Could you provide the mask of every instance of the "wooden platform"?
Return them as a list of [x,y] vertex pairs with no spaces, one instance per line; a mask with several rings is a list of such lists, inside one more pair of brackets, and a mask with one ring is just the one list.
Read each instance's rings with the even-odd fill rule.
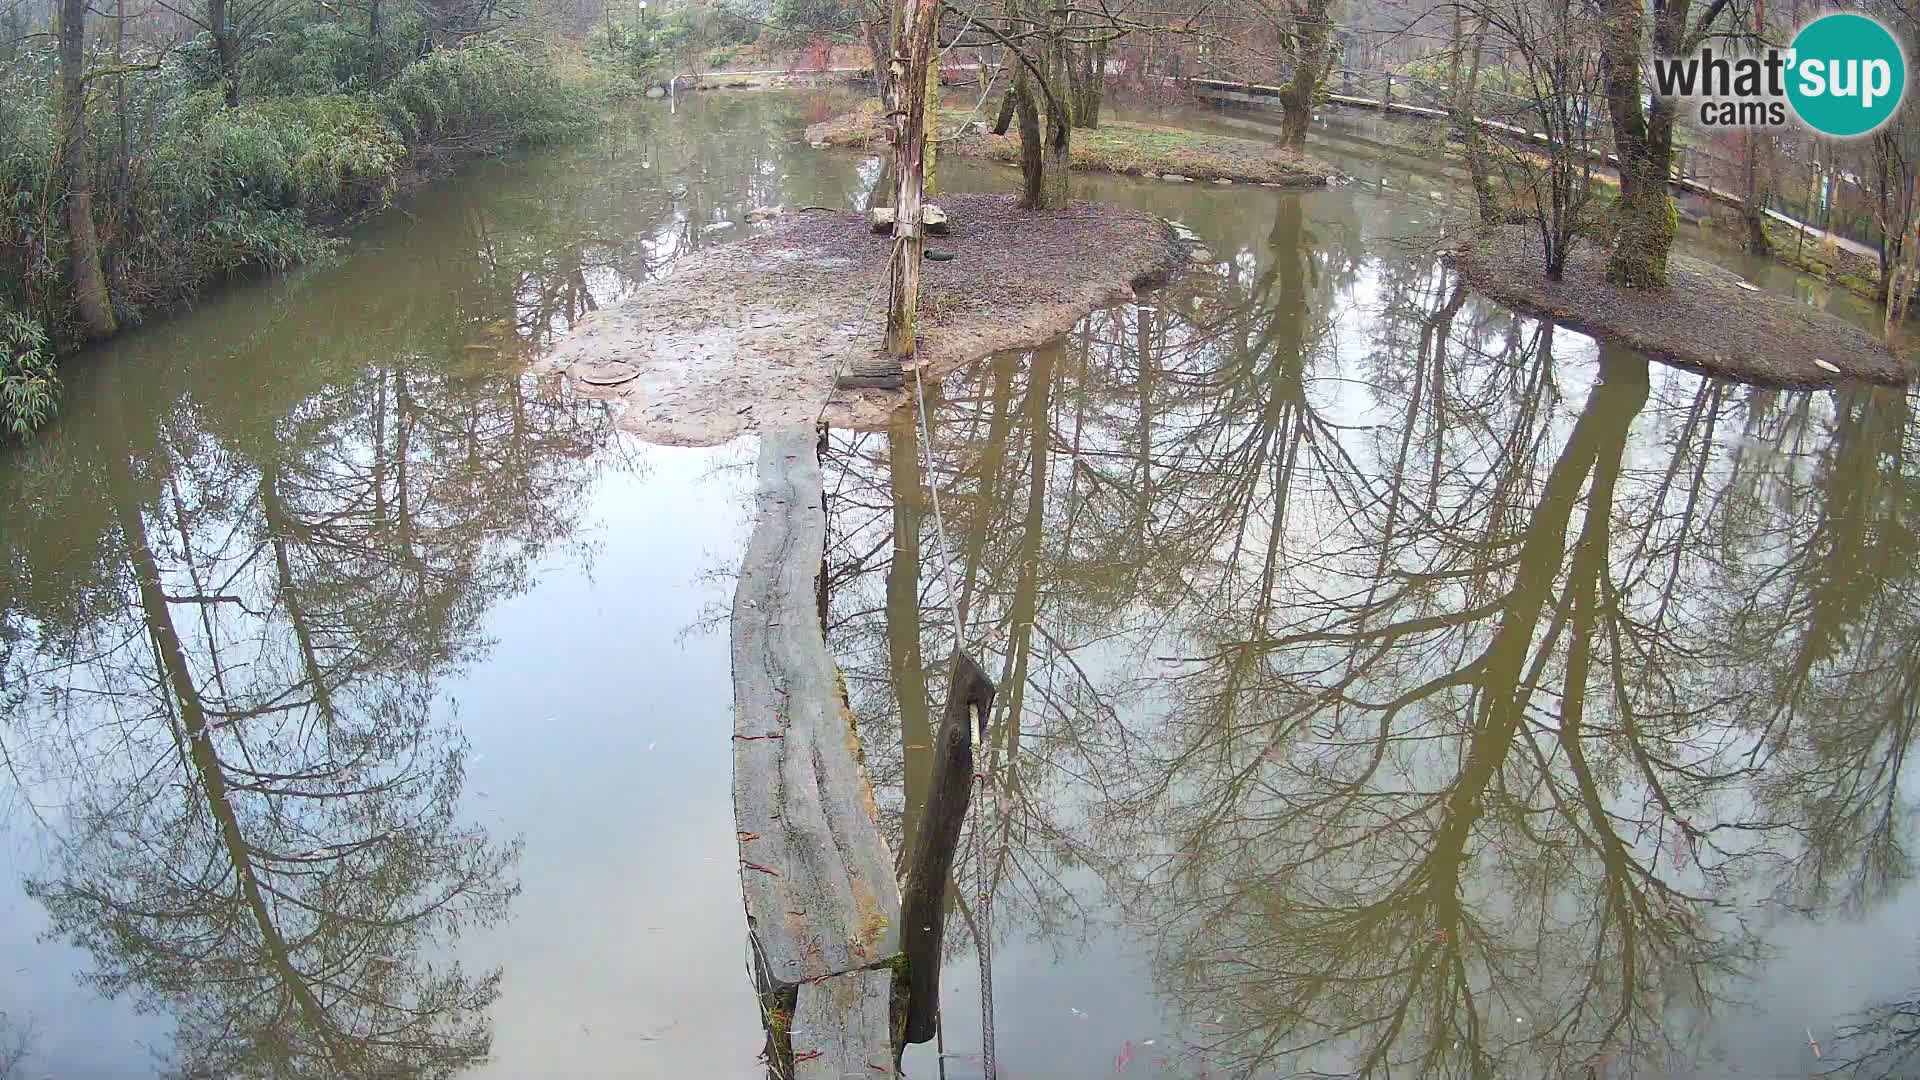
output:
[[[793,1042],[797,1066],[818,1062],[819,1075],[876,1075],[869,1063],[891,1072],[891,1052],[866,1060],[889,1046],[887,998],[891,970],[866,971],[898,955],[900,902],[892,855],[880,833],[872,791],[861,764],[859,745],[821,629],[816,591],[825,539],[822,481],[813,431],[772,431],[761,436],[753,530],[735,594],[730,627],[734,684],[734,797],[741,878],[747,918],[763,978],[777,990],[798,986]],[[798,1060],[810,1050],[822,1051],[818,1059]]]

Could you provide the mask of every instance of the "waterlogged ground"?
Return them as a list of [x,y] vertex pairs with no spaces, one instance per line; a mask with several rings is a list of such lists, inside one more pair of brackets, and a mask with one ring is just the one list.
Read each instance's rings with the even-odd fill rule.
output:
[[[831,627],[892,835],[913,816],[930,709],[954,631],[927,487],[939,487],[968,644],[1002,682],[998,776],[1009,802],[968,837],[946,989],[946,1062],[916,1048],[911,1075],[978,1076],[977,892],[990,884],[1001,1075],[1071,1077],[1900,1075],[1920,991],[1908,749],[1919,725],[1920,424],[1897,392],[1765,392],[1663,368],[1463,294],[1425,244],[1470,203],[1401,129],[1347,127],[1315,149],[1357,179],[1311,195],[1105,179],[1086,191],[1184,220],[1220,260],[1183,286],[1095,315],[1054,346],[958,372],[933,401],[934,469],[923,477],[910,428],[833,438],[828,464]],[[602,141],[472,170],[360,229],[344,262],[232,291],[70,364],[64,418],[33,446],[0,454],[1,1053],[24,1076],[755,1076],[760,1045],[733,859],[725,605],[740,550],[750,446],[663,449],[615,431],[607,408],[526,365],[576,318],[668,270],[679,254],[747,233],[753,205],[859,204],[875,166],[797,138],[845,101],[736,93],[638,111]],[[1729,268],[1843,313],[1849,298],[1725,255]],[[1004,190],[1011,171],[942,162],[952,188]]]

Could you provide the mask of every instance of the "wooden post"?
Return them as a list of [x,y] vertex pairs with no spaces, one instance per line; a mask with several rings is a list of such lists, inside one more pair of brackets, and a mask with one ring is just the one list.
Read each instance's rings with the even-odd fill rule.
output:
[[936,1028],[946,895],[974,780],[976,744],[983,750],[996,687],[970,657],[956,649],[951,662],[948,694],[940,726],[935,735],[928,800],[915,835],[902,895],[901,940],[907,966],[907,1000],[903,1042],[920,1044],[933,1038]]
[[886,355],[900,362],[912,356],[915,348],[915,326],[921,263],[924,245],[922,211],[927,125],[927,78],[940,12],[940,0],[900,0],[904,31],[899,43],[904,49],[891,63],[894,98],[896,185],[893,252],[890,267],[890,294],[885,346]]

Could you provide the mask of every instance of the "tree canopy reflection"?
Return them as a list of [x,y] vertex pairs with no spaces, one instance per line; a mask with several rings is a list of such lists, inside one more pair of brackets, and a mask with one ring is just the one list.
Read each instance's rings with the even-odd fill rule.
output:
[[[152,356],[120,361],[91,392],[95,410],[64,419],[42,461],[6,473],[7,504],[38,509],[9,524],[0,562],[32,570],[1,598],[7,760],[53,835],[48,861],[25,882],[60,936],[91,954],[91,984],[173,1020],[173,1043],[159,1050],[167,1076],[447,1077],[486,1058],[502,972],[463,967],[453,947],[462,930],[499,923],[518,891],[519,841],[492,835],[461,809],[468,746],[442,684],[489,653],[484,617],[496,602],[529,588],[534,561],[572,535],[597,470],[621,462],[604,405],[570,399],[554,381],[530,376],[510,349],[470,349],[476,328],[506,324],[508,337],[548,331],[547,289],[551,244],[517,254],[494,238],[498,206],[453,207],[430,227],[452,230],[420,251],[442,292],[366,280],[355,297],[358,318],[345,330],[323,304],[270,305],[231,313],[190,366],[172,363],[171,342],[156,334]],[[29,496],[49,475],[78,476],[57,502]],[[239,395],[231,388],[260,369],[274,373]],[[297,352],[304,364],[286,371],[273,359]]]
[[1900,787],[1916,714],[1912,549],[1919,427],[1898,395],[1863,390],[1827,395],[1742,388],[1659,367],[1476,301],[1444,270],[1419,257],[1364,257],[1340,222],[1308,226],[1294,197],[1280,198],[1265,242],[1227,255],[1213,278],[1096,315],[1054,346],[955,376],[934,407],[934,469],[921,477],[912,430],[838,436],[831,465],[830,625],[878,779],[896,784],[889,813],[910,818],[926,705],[953,634],[924,491],[941,487],[968,637],[1003,679],[998,734],[1008,831],[973,838],[1010,929],[1068,946],[1093,923],[1116,922],[1155,946],[1158,991],[1190,1061],[1234,1075],[1577,1075],[1699,1062],[1702,1027],[1766,971],[1765,928],[1784,914],[1866,908],[1908,880],[1913,803]]

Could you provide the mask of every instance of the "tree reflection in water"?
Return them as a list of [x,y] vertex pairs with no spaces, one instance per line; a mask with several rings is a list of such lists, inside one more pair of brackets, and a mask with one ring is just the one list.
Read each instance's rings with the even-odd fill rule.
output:
[[[461,930],[499,923],[518,891],[519,841],[490,835],[459,812],[468,745],[437,685],[488,654],[484,620],[492,605],[529,587],[532,562],[572,533],[593,476],[619,454],[589,460],[613,438],[604,406],[570,399],[510,359],[476,366],[464,346],[474,327],[502,319],[539,334],[557,313],[543,307],[542,268],[505,262],[475,214],[475,242],[442,271],[462,303],[416,290],[384,290],[347,333],[322,311],[269,305],[225,321],[198,368],[128,359],[91,388],[94,411],[63,422],[43,464],[10,474],[13,487],[72,477],[57,503],[8,490],[6,504],[42,508],[8,525],[3,561],[34,570],[4,595],[0,683],[8,702],[7,757],[54,832],[50,858],[25,884],[51,917],[51,932],[91,954],[93,986],[172,1019],[175,1038],[161,1053],[168,1076],[447,1077],[485,1058],[502,973],[463,968],[452,949]],[[235,391],[234,376],[304,340],[313,344],[306,366]]]
[[[957,375],[934,406],[935,458],[968,626],[1003,685],[996,731],[1009,804],[1006,858],[976,834],[958,877],[968,898],[984,853],[1004,933],[1040,937],[1060,949],[1108,922],[1153,945],[1157,994],[1179,1045],[1167,1067],[1235,1075],[1607,1076],[1708,1066],[1707,1024],[1766,976],[1765,928],[1781,915],[1872,906],[1906,881],[1913,805],[1900,787],[1920,699],[1920,610],[1911,598],[1920,429],[1900,396],[1866,389],[1829,395],[1738,387],[1670,370],[1473,300],[1445,270],[1419,258],[1363,258],[1342,222],[1307,226],[1297,198],[1281,198],[1265,245],[1234,253],[1215,277],[1096,315],[1054,346]],[[892,829],[912,818],[928,687],[953,633],[939,574],[924,572],[931,528],[910,426],[886,434],[836,436],[829,468],[831,627]],[[1860,1019],[1881,1043],[1912,1042],[1912,1006],[1886,1005]],[[1098,874],[1100,897],[1072,884],[1084,869]]]

